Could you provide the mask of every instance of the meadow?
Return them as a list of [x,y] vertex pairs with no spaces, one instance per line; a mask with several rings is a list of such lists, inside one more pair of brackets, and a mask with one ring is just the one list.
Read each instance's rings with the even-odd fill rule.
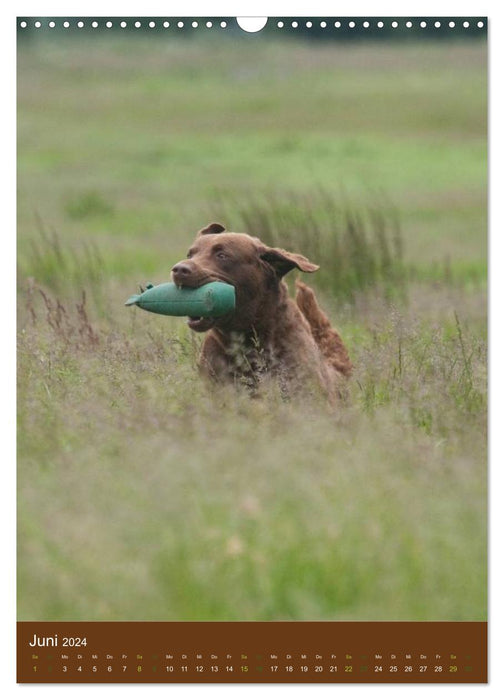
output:
[[[43,34],[18,44],[18,620],[486,620],[486,402],[487,398],[486,175],[486,44],[479,41],[341,43],[210,36],[192,38],[101,35],[50,38]],[[232,389],[209,390],[196,373],[200,339],[180,320],[123,307],[139,284],[167,282],[172,265],[184,256],[197,230],[213,219],[302,253],[321,265],[320,273],[306,277],[347,344],[355,367],[346,402],[333,410],[317,399],[284,401],[273,389],[258,401]]]

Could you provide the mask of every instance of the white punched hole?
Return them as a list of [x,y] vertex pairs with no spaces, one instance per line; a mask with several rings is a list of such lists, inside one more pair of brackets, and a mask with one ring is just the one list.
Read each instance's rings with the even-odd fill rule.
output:
[[245,31],[251,33],[259,32],[266,26],[268,19],[267,17],[237,17],[237,22],[240,28]]

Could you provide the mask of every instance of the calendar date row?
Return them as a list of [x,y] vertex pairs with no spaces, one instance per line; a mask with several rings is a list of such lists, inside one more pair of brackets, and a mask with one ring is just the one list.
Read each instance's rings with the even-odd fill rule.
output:
[[[385,665],[381,664],[369,665],[337,664],[321,665],[294,664],[280,665],[276,664],[255,666],[244,664],[208,665],[144,664],[140,663],[128,664],[121,663],[102,665],[95,664],[89,665],[82,664],[74,665],[67,664],[50,666],[43,668],[49,672],[64,673],[76,672],[81,673],[134,673],[138,674],[163,673],[259,673],[275,674],[292,673],[328,673],[333,674],[342,673],[346,674],[355,673],[395,674],[408,673],[457,673],[461,671],[471,671],[472,667],[466,665],[462,666],[453,664],[447,665],[411,665]],[[35,673],[45,666],[38,664],[34,664],[31,670]]]

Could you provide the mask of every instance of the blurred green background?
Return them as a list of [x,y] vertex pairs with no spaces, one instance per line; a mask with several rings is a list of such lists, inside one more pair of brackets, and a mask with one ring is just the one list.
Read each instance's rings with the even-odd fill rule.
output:
[[[482,39],[332,42],[205,32],[192,36],[103,33],[66,36],[45,30],[20,39],[18,47],[18,357],[19,619],[486,619],[486,41]],[[184,256],[196,231],[212,219],[304,253],[322,266],[309,280],[349,347],[356,368],[347,405],[331,413],[320,399],[283,403],[274,391],[259,403],[228,391],[211,392],[198,380],[195,365],[201,338],[190,334],[181,319],[161,318],[122,306],[139,283],[168,281],[171,266]]]

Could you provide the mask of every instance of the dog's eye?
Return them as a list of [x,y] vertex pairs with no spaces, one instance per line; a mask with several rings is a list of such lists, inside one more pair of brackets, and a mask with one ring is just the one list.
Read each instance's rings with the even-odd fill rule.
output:
[[228,255],[225,253],[221,251],[220,251],[216,253],[216,257],[219,259],[224,260],[228,258]]

